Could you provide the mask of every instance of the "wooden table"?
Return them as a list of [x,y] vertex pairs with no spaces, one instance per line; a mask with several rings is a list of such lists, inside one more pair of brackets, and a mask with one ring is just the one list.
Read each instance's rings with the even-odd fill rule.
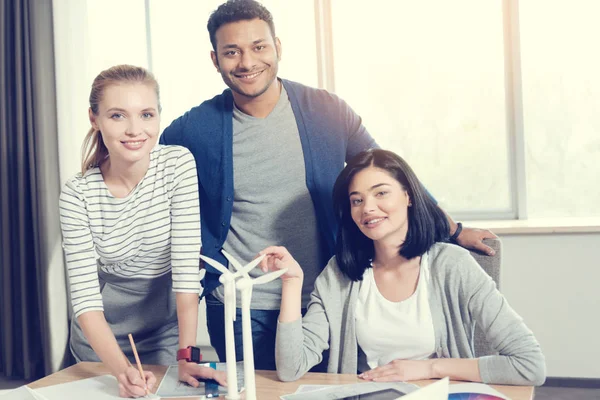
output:
[[[352,374],[340,374],[308,373],[302,378],[294,382],[280,382],[274,371],[256,371],[257,399],[262,400],[279,399],[280,395],[294,393],[299,385],[306,384],[327,385],[348,384],[364,382]],[[108,374],[108,370],[102,363],[82,362],[41,379],[30,384],[28,386],[33,389],[69,382],[101,375]],[[513,400],[533,400],[533,387],[490,385],[494,388]],[[157,378],[156,390],[166,371],[167,367],[163,366],[144,365],[144,370],[152,371]],[[432,380],[410,382],[422,386],[435,382]]]

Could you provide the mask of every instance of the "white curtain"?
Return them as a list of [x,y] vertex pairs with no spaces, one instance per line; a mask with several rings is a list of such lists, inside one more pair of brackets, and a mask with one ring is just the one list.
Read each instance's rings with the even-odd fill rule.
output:
[[[91,82],[88,76],[86,65],[88,51],[86,23],[87,19],[86,2],[75,0],[53,0],[54,41],[55,57],[56,101],[58,132],[59,191],[67,179],[79,170],[80,147],[89,123],[87,119],[87,98],[85,93]],[[53,261],[50,265],[47,278],[50,335],[49,339],[51,352],[48,357],[51,373],[60,369],[64,366],[63,360],[69,358],[68,341],[70,308],[61,240],[60,234],[53,242]],[[47,210],[58,215],[58,203],[53,210]]]

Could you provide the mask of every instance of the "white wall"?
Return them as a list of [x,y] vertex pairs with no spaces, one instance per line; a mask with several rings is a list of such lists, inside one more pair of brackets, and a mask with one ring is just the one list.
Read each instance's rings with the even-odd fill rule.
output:
[[546,357],[548,371],[548,376],[565,377],[600,378],[600,346],[598,342],[600,327],[600,291],[598,287],[600,283],[600,263],[598,259],[600,244],[600,233],[572,234],[505,235],[501,237],[503,244],[503,260],[501,280],[501,289],[514,309],[520,314],[536,336]]

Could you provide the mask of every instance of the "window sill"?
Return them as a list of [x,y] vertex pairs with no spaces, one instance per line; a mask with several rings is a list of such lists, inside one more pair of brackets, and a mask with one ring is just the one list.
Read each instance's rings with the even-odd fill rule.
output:
[[591,233],[600,232],[600,218],[596,217],[588,218],[552,218],[519,220],[493,220],[463,221],[463,226],[488,229],[498,235],[511,234],[542,234],[565,233]]

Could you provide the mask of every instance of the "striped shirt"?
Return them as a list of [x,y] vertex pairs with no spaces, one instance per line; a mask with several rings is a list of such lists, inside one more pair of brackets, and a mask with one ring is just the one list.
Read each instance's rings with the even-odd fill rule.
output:
[[104,311],[99,285],[98,268],[109,274],[120,276],[151,279],[172,272],[174,292],[200,293],[199,258],[201,243],[197,172],[194,158],[187,149],[179,146],[166,146],[158,145],[151,151],[149,168],[145,176],[126,198],[116,198],[109,192],[99,168],[90,169],[83,176],[79,173],[65,184],[59,202],[60,218],[72,306],[76,317],[88,311],[97,310]]

